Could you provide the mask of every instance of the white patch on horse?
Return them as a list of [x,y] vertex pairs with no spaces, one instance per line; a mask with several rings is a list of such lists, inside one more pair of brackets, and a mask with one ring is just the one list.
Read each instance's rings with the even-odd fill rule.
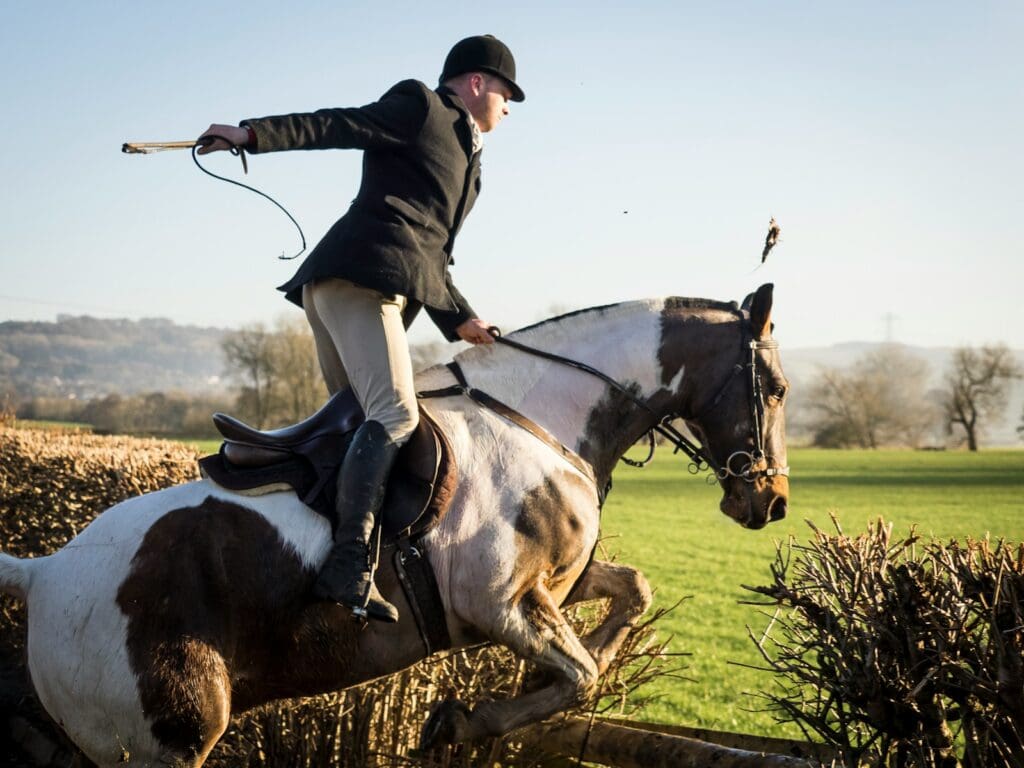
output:
[[[456,619],[496,638],[505,637],[510,630],[519,635],[521,631],[508,625],[520,621],[517,614],[507,610],[521,565],[518,561],[516,526],[525,489],[539,487],[552,475],[569,472],[578,475],[583,488],[591,483],[551,449],[538,451],[537,438],[466,398],[456,399],[437,415],[451,440],[461,476],[474,478],[474,483],[461,483],[449,513],[425,541],[444,602]],[[598,525],[597,496],[595,490],[584,499],[572,499],[584,529],[583,546],[587,555],[596,540]],[[470,560],[452,558],[470,538],[478,556]],[[480,450],[481,444],[500,449],[497,455]]]
[[[552,322],[543,323],[510,335],[518,342],[589,365],[626,386],[636,385],[639,397],[649,397],[663,387],[657,354],[661,343],[661,315],[666,302],[662,299],[628,302],[586,311]],[[468,349],[456,356],[471,386],[484,391],[540,424],[568,447],[579,450],[585,438],[585,428],[590,412],[608,385],[591,374],[511,348],[496,344]]]
[[671,392],[678,392],[681,387],[685,370],[685,365],[682,365],[669,383],[667,389]]

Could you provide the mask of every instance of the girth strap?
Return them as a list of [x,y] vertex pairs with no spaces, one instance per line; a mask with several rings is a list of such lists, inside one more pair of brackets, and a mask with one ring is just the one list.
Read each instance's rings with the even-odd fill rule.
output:
[[448,649],[452,645],[445,618],[445,613],[436,579],[432,568],[421,550],[414,545],[406,535],[398,539],[393,562],[396,573],[413,615],[428,657],[438,651]]
[[543,427],[504,403],[480,390],[470,387],[460,366],[455,361],[446,364],[460,384],[440,389],[418,392],[417,397],[424,398],[447,397],[457,395],[464,395],[520,427],[548,446],[593,482],[596,482],[594,471],[591,465],[578,454],[563,444]]

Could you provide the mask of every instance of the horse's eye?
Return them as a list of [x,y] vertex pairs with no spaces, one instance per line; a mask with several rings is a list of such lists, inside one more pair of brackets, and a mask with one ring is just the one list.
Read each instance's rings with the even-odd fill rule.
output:
[[782,401],[786,394],[786,387],[781,385],[777,385],[772,389],[771,396],[777,400]]

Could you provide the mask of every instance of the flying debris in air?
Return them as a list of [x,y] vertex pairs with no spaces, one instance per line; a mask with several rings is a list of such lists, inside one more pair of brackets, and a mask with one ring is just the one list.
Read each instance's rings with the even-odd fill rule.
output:
[[780,228],[773,216],[769,223],[769,227],[762,254],[761,264],[764,263],[769,253],[779,240]]

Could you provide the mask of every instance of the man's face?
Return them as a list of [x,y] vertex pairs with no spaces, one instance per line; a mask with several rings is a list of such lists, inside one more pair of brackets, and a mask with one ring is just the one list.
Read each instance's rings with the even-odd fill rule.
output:
[[470,83],[473,95],[471,103],[467,103],[467,107],[475,120],[481,132],[485,133],[494,129],[498,124],[509,112],[508,106],[512,93],[508,86],[502,78],[486,74],[474,75]]

